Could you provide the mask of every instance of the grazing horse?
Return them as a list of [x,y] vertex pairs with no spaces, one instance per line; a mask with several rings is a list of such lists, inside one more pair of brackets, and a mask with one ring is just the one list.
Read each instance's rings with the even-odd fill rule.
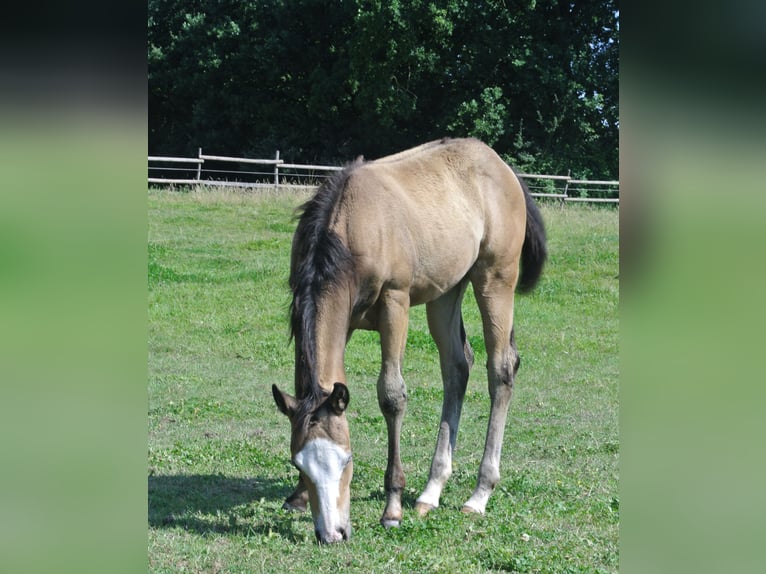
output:
[[289,284],[292,291],[291,334],[295,343],[295,397],[272,387],[275,403],[291,422],[291,461],[299,471],[299,483],[283,507],[304,511],[309,501],[318,542],[336,542],[350,538],[350,484],[353,468],[346,409],[350,401],[343,364],[346,343],[355,329],[376,330],[380,335],[382,358],[376,397],[387,424],[388,458],[384,481],[386,503],[381,522],[385,527],[399,526],[402,518],[401,496],[406,483],[400,459],[400,435],[407,397],[402,370],[410,306],[425,304],[429,329],[438,347],[444,392],[441,420],[428,481],[415,506],[421,516],[439,505],[441,491],[452,470],[452,458],[473,354],[463,327],[461,304],[468,283],[472,283],[482,319],[486,351],[491,411],[476,488],[463,507],[463,512],[483,513],[489,497],[500,477],[499,464],[505,423],[519,360],[513,330],[514,291],[530,291],[539,279],[546,256],[545,234],[541,216],[525,185],[492,149],[475,139],[443,139],[367,163],[358,158],[321,187],[303,207],[293,241]]

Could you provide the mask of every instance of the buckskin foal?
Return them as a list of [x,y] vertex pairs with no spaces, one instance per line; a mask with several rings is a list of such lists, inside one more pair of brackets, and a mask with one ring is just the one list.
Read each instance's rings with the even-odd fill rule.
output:
[[461,303],[469,281],[473,286],[483,323],[491,407],[485,446],[475,489],[462,511],[482,513],[499,478],[499,465],[505,422],[519,361],[513,330],[514,292],[531,291],[540,277],[547,252],[542,218],[525,185],[493,150],[475,139],[443,139],[368,163],[358,159],[322,186],[303,207],[293,241],[290,278],[292,294],[291,333],[295,341],[295,397],[272,387],[274,399],[291,424],[291,460],[300,472],[298,485],[284,507],[302,510],[310,503],[317,539],[325,544],[350,538],[350,483],[353,470],[348,423],[344,413],[350,401],[344,369],[344,349],[354,329],[377,330],[379,334],[383,361],[377,383],[378,403],[387,423],[388,461],[384,480],[386,503],[381,522],[385,527],[398,526],[402,518],[401,496],[406,483],[400,459],[400,434],[407,396],[401,371],[411,305],[426,304],[428,326],[438,348],[444,389],[442,413],[428,483],[415,505],[421,515],[438,506],[442,489],[452,470],[452,455],[473,355],[462,324]]

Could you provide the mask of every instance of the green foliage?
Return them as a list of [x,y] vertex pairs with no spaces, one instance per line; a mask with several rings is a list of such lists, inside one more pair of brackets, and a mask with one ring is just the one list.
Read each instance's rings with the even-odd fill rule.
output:
[[615,1],[589,2],[532,1],[519,3],[415,0],[411,2],[359,0],[332,4],[315,0],[244,2],[200,0],[149,0],[148,32],[150,153],[195,155],[197,146],[231,155],[272,156],[276,148],[293,161],[340,162],[358,156],[377,157],[446,135],[477,136],[530,169],[604,179],[617,177],[618,113],[618,13]]
[[447,125],[448,132],[479,138],[492,147],[505,132],[506,116],[506,109],[502,101],[502,89],[498,87],[483,88],[479,102],[475,99],[460,104],[457,111],[457,121]]
[[279,508],[297,478],[288,460],[288,423],[272,403],[270,384],[292,388],[293,353],[287,337],[289,252],[294,225],[292,212],[306,196],[273,193],[241,193],[215,189],[181,194],[167,191],[149,192],[148,469],[149,571],[154,572],[490,572],[617,572],[619,527],[617,386],[618,212],[614,208],[541,204],[549,235],[550,259],[537,291],[516,301],[516,332],[522,363],[509,416],[498,485],[484,516],[463,516],[459,509],[474,487],[488,416],[484,346],[479,313],[470,288],[464,302],[464,325],[477,357],[468,386],[452,476],[445,489],[440,507],[425,519],[417,518],[412,505],[426,481],[437,430],[442,394],[438,360],[422,306],[412,309],[404,367],[409,400],[402,432],[403,464],[408,483],[404,495],[405,514],[401,529],[384,530],[378,523],[384,504],[385,424],[377,406],[375,384],[381,360],[377,333],[355,332],[345,358],[352,397],[348,412],[355,461],[351,516],[355,534],[350,542],[332,547],[316,546],[310,516],[286,513]]

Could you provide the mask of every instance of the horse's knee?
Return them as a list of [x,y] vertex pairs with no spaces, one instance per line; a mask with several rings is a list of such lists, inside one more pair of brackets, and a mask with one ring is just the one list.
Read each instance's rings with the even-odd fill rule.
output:
[[403,412],[406,406],[407,398],[406,394],[403,390],[402,392],[389,393],[385,393],[378,397],[379,407],[384,416],[396,416]]
[[512,352],[497,360],[489,360],[487,366],[490,382],[490,391],[493,392],[494,388],[504,388],[513,389],[515,380],[515,375],[518,370],[520,363],[520,359],[517,353]]
[[508,385],[512,387],[514,383],[514,375],[516,371],[516,361],[509,357],[504,360],[488,366],[488,368],[493,375],[498,384]]
[[378,401],[381,412],[387,417],[396,416],[403,412],[406,406],[407,398],[406,387],[401,379],[398,378],[393,381],[381,379],[378,386]]

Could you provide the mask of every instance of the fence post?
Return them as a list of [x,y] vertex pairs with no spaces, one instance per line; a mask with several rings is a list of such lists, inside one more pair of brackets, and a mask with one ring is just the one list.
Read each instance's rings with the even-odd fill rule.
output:
[[[196,178],[197,182],[200,182],[201,178],[201,165],[202,165],[201,161],[197,164],[197,169]],[[202,147],[198,148],[198,159],[202,160],[201,159],[202,153]]]
[[276,162],[274,166],[274,183],[275,187],[279,187],[279,171],[278,173],[279,165],[280,153],[278,149],[276,152],[276,156],[275,158]]

